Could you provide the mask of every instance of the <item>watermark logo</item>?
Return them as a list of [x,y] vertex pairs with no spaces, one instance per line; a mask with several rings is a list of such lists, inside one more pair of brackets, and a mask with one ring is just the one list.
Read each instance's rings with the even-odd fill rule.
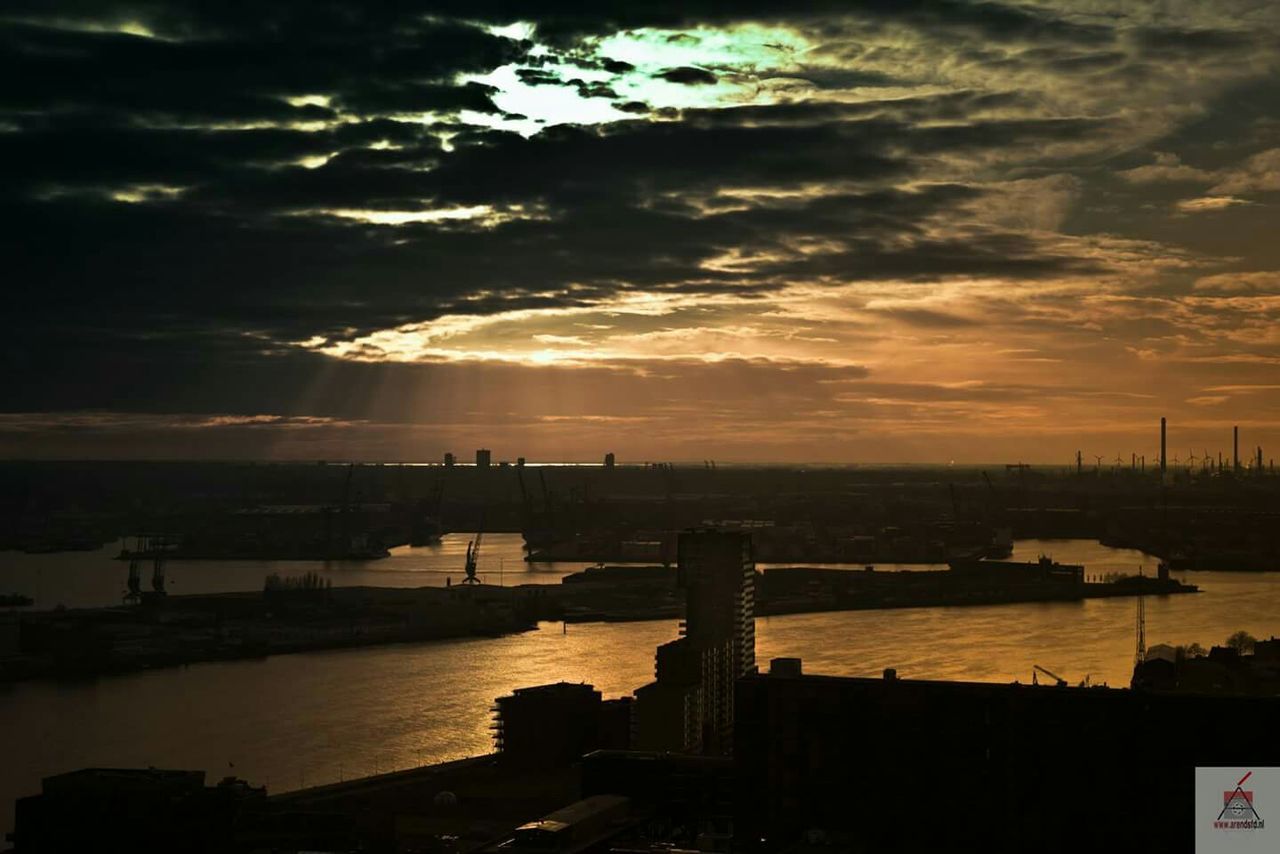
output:
[[1196,854],[1278,854],[1280,850],[1280,822],[1275,817],[1276,804],[1280,802],[1280,767],[1256,766],[1210,767],[1200,766],[1195,768],[1194,777],[1193,831]]
[[1233,789],[1223,792],[1223,806],[1213,824],[1213,829],[1226,831],[1237,830],[1254,831],[1264,829],[1265,825],[1255,806],[1254,791],[1243,789],[1244,785],[1254,773],[1250,770],[1238,781]]

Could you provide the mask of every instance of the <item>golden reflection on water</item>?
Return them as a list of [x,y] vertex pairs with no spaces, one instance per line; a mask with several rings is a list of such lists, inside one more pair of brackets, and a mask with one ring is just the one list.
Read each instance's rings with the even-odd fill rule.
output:
[[[516,687],[562,680],[592,683],[608,697],[627,693],[653,678],[653,648],[677,635],[675,621],[543,626],[537,631],[508,637],[279,656],[259,661],[213,663],[78,683],[27,683],[0,687],[0,708],[8,725],[0,729],[0,801],[37,790],[41,776],[91,765],[205,768],[213,778],[231,772],[280,790],[490,751],[491,702]],[[806,672],[839,675],[879,675],[885,667],[897,667],[900,677],[1028,682],[1033,664],[1039,664],[1076,683],[1084,678],[1126,687],[1134,654],[1135,600],[1123,598],[1087,602],[807,614],[757,620],[758,659],[764,667],[775,656],[802,656]],[[1185,577],[1205,589],[1202,594],[1147,598],[1147,643],[1219,643],[1238,628],[1262,637],[1275,633],[1280,619],[1280,574],[1187,573]],[[1085,542],[1032,543],[1019,543],[1017,559],[1033,559],[1044,550],[1063,562],[1083,562],[1090,574],[1155,566],[1150,558]],[[7,810],[0,825],[7,828],[13,819]]]

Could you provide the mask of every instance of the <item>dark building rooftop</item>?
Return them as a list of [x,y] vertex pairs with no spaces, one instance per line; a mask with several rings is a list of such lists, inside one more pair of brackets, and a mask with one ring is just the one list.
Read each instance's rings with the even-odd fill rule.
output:
[[630,698],[604,701],[600,692],[590,685],[561,682],[517,689],[511,694],[497,699],[495,703],[494,738],[503,762],[533,768],[550,768],[571,764],[590,751],[603,748],[625,748],[629,746],[631,725]]
[[1027,850],[1044,845],[1053,828],[1069,829],[1072,847],[1105,850],[1183,850],[1190,846],[1195,767],[1280,764],[1280,744],[1270,733],[1280,715],[1280,699],[1162,695],[1117,689],[862,678],[799,675],[790,663],[768,674],[745,676],[737,685],[734,752],[740,788],[736,816],[736,838],[769,851],[807,839],[856,850],[964,850]]
[[237,815],[246,807],[265,803],[266,791],[230,777],[213,787],[206,787],[204,771],[145,769],[88,768],[43,779],[41,794],[18,799],[15,806],[15,828],[11,836],[16,854],[35,852],[125,851],[134,852],[213,852],[229,849]]

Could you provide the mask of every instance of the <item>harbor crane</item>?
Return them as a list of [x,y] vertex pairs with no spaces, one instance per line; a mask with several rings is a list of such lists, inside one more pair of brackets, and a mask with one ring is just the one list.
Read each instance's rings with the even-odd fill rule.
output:
[[141,601],[142,595],[139,560],[136,555],[130,558],[129,573],[127,583],[127,589],[123,597],[124,604],[136,604]]
[[[167,595],[165,573],[165,560],[172,543],[164,534],[138,534],[136,538],[135,548],[127,553],[130,559],[126,591],[123,596],[124,603],[136,605],[149,597],[163,597]],[[143,563],[148,555],[152,560],[151,593],[143,593],[141,573]]]
[[1032,680],[1033,684],[1038,684],[1037,671],[1046,675],[1053,679],[1057,687],[1066,687],[1068,682],[1064,679],[1038,664],[1034,664],[1033,669]]
[[153,570],[151,582],[153,593],[160,596],[167,595],[166,587],[164,563],[165,556],[164,551],[167,547],[167,543],[162,540],[155,547],[155,554],[153,560]]
[[474,540],[468,542],[464,568],[465,574],[462,584],[473,585],[481,583],[476,574],[483,533],[483,517]]

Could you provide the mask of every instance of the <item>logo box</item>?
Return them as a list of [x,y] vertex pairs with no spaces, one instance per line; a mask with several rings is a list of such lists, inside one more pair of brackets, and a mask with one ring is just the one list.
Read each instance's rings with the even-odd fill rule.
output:
[[1197,767],[1195,771],[1195,851],[1199,854],[1239,854],[1280,851],[1280,767]]

